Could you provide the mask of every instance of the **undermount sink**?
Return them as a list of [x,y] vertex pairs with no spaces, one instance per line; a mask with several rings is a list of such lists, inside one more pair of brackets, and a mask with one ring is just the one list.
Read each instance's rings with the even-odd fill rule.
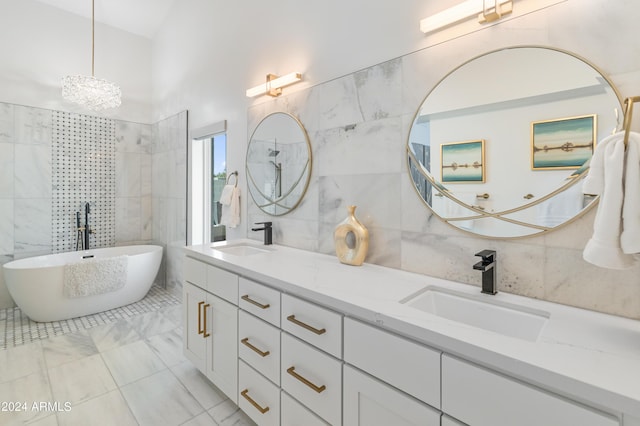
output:
[[531,341],[536,341],[550,316],[548,312],[495,300],[487,299],[495,296],[466,294],[438,287],[429,286],[419,292],[404,299],[400,302],[413,308],[447,319],[498,333],[504,335]]
[[231,244],[223,246],[212,246],[213,249],[224,253],[236,256],[246,256],[260,254],[269,253],[273,251],[273,249],[245,243],[239,243],[237,244]]

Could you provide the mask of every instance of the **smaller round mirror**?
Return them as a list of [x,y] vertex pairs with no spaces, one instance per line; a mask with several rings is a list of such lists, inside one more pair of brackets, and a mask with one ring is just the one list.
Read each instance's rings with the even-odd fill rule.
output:
[[311,148],[307,133],[298,119],[287,113],[277,112],[267,116],[258,124],[251,137],[248,144],[246,159],[246,168],[248,187],[252,198],[258,207],[267,214],[278,216],[288,213],[297,207],[304,196],[310,180],[311,170]]

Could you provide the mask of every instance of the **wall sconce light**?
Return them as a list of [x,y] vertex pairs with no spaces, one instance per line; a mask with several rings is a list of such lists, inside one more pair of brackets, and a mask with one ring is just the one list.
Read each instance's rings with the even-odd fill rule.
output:
[[276,97],[282,94],[282,87],[296,83],[302,80],[302,73],[295,72],[279,77],[273,74],[267,74],[266,78],[266,82],[258,86],[249,89],[245,92],[247,97],[253,97],[265,94]]
[[479,23],[486,23],[495,21],[508,14],[512,13],[513,9],[513,0],[467,0],[462,3],[423,19],[420,22],[420,28],[423,33],[427,34],[468,19],[476,15]]

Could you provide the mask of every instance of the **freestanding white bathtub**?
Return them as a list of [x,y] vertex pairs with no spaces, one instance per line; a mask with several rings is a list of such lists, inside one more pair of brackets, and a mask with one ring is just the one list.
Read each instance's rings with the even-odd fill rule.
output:
[[[162,258],[162,247],[153,245],[128,246],[96,249],[40,256],[12,261],[3,265],[5,280],[8,291],[19,308],[34,321],[41,322],[55,321],[93,314],[123,306],[139,301],[147,294],[157,274]],[[122,288],[101,294],[72,298],[66,297],[63,290],[65,265],[82,261],[87,258],[96,259],[113,257],[127,255],[126,280]]]

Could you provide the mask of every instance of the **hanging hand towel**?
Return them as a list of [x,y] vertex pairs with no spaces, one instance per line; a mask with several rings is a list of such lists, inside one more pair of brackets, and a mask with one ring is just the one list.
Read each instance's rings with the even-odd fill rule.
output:
[[640,134],[634,132],[630,132],[628,141],[625,165],[624,192],[624,198],[622,215],[623,221],[623,229],[620,239],[622,249],[624,253],[631,254],[640,253]]
[[236,186],[232,185],[226,184],[223,188],[220,198],[220,203],[223,205],[227,205],[227,206],[231,204],[233,191],[235,187]]
[[589,165],[589,171],[587,176],[584,180],[582,187],[582,191],[584,194],[595,195],[601,195],[604,188],[604,154],[606,147],[610,142],[615,141],[623,140],[624,136],[624,132],[618,132],[606,138],[599,142],[591,159]]
[[[615,269],[625,269],[634,265],[634,257],[623,252],[619,242],[622,229],[622,210],[624,197],[623,182],[623,171],[625,154],[624,133],[618,133],[602,147],[598,146],[596,151],[601,150],[603,175],[594,177],[598,180],[602,177],[601,197],[595,219],[593,236],[588,242],[583,253],[584,260],[601,267]],[[590,193],[593,188],[588,188]]]
[[240,189],[236,187],[232,186],[231,197],[229,204],[225,205],[223,202],[222,207],[221,224],[229,227],[233,228],[237,227],[240,222]]

